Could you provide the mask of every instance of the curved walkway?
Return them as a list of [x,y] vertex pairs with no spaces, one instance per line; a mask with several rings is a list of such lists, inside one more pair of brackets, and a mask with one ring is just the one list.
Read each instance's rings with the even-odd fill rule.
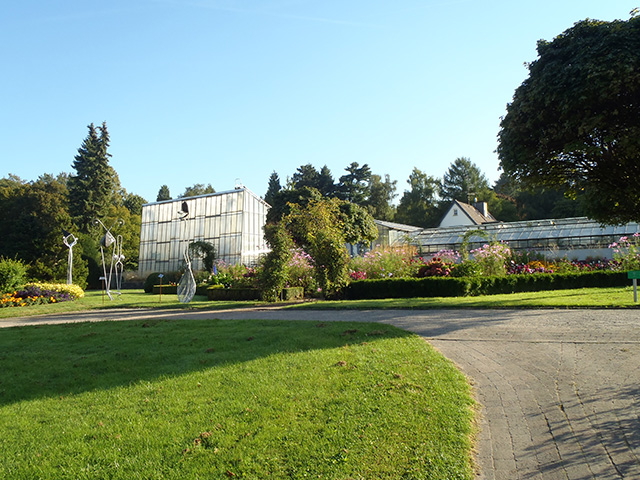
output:
[[289,310],[267,308],[206,312],[131,310],[96,311],[57,316],[0,320],[0,326],[81,321],[127,320],[138,318],[294,319],[320,321],[371,321],[388,323],[421,335],[455,363],[471,379],[482,407],[476,457],[480,470],[479,479],[603,479],[640,478],[640,310],[449,310],[415,311],[393,310],[355,311]]

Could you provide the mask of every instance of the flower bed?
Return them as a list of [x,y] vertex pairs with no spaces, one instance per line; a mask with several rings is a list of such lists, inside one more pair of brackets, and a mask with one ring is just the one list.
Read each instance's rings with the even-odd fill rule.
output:
[[84,296],[84,292],[78,285],[30,283],[26,285],[23,289],[3,294],[0,298],[0,307],[24,307],[28,306],[71,301]]

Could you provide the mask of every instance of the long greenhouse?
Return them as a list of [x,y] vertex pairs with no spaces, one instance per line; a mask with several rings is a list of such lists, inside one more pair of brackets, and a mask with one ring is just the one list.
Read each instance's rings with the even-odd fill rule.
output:
[[505,223],[497,222],[478,225],[425,229],[413,234],[411,242],[418,247],[422,255],[434,255],[441,251],[450,250],[460,250],[467,232],[475,231],[477,234],[469,234],[469,249],[479,248],[488,241],[506,242],[513,251],[534,251],[544,255],[548,258],[561,258],[565,256],[569,259],[584,260],[590,258],[611,258],[612,250],[609,246],[624,236],[630,237],[640,232],[640,225],[634,222],[619,226],[602,226],[597,222],[586,217],[560,219],[525,221]]
[[[263,236],[263,230],[269,205],[258,196],[245,187],[238,187],[234,190],[199,196],[145,204],[142,209],[142,217],[139,264],[139,274],[144,275],[154,272],[178,271],[183,265],[183,253],[190,242],[203,241],[213,244],[216,250],[216,258],[230,264],[255,265],[262,254],[269,250]],[[194,270],[203,269],[202,260],[196,257],[192,262]]]

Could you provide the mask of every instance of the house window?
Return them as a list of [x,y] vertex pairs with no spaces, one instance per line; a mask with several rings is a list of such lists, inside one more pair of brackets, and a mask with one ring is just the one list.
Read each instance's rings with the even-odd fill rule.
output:
[[457,216],[458,214],[458,209],[454,209],[453,212],[453,216]]

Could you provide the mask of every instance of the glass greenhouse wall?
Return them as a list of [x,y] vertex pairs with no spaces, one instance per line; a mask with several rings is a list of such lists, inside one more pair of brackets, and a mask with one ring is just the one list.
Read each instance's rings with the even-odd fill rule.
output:
[[548,258],[566,258],[581,260],[589,258],[611,258],[612,252],[608,245],[619,240],[623,236],[631,236],[640,231],[640,225],[634,222],[619,226],[602,226],[597,222],[585,217],[501,223],[493,223],[471,226],[425,229],[413,235],[411,242],[419,248],[422,255],[434,255],[443,250],[460,250],[466,233],[473,230],[483,231],[486,238],[481,234],[469,236],[469,249],[478,248],[489,241],[506,242],[513,251],[533,251],[544,255]]
[[[188,244],[195,241],[204,241],[215,245],[218,259],[230,264],[255,265],[262,254],[269,251],[263,236],[263,230],[269,205],[263,200],[245,187],[241,187],[234,190],[194,197],[189,197],[143,205],[140,246],[139,267],[140,276],[155,272],[167,272],[179,270],[183,265],[183,253]],[[187,205],[189,214],[182,221],[178,215],[184,201]],[[193,271],[203,269],[202,259],[197,258],[192,261]]]

